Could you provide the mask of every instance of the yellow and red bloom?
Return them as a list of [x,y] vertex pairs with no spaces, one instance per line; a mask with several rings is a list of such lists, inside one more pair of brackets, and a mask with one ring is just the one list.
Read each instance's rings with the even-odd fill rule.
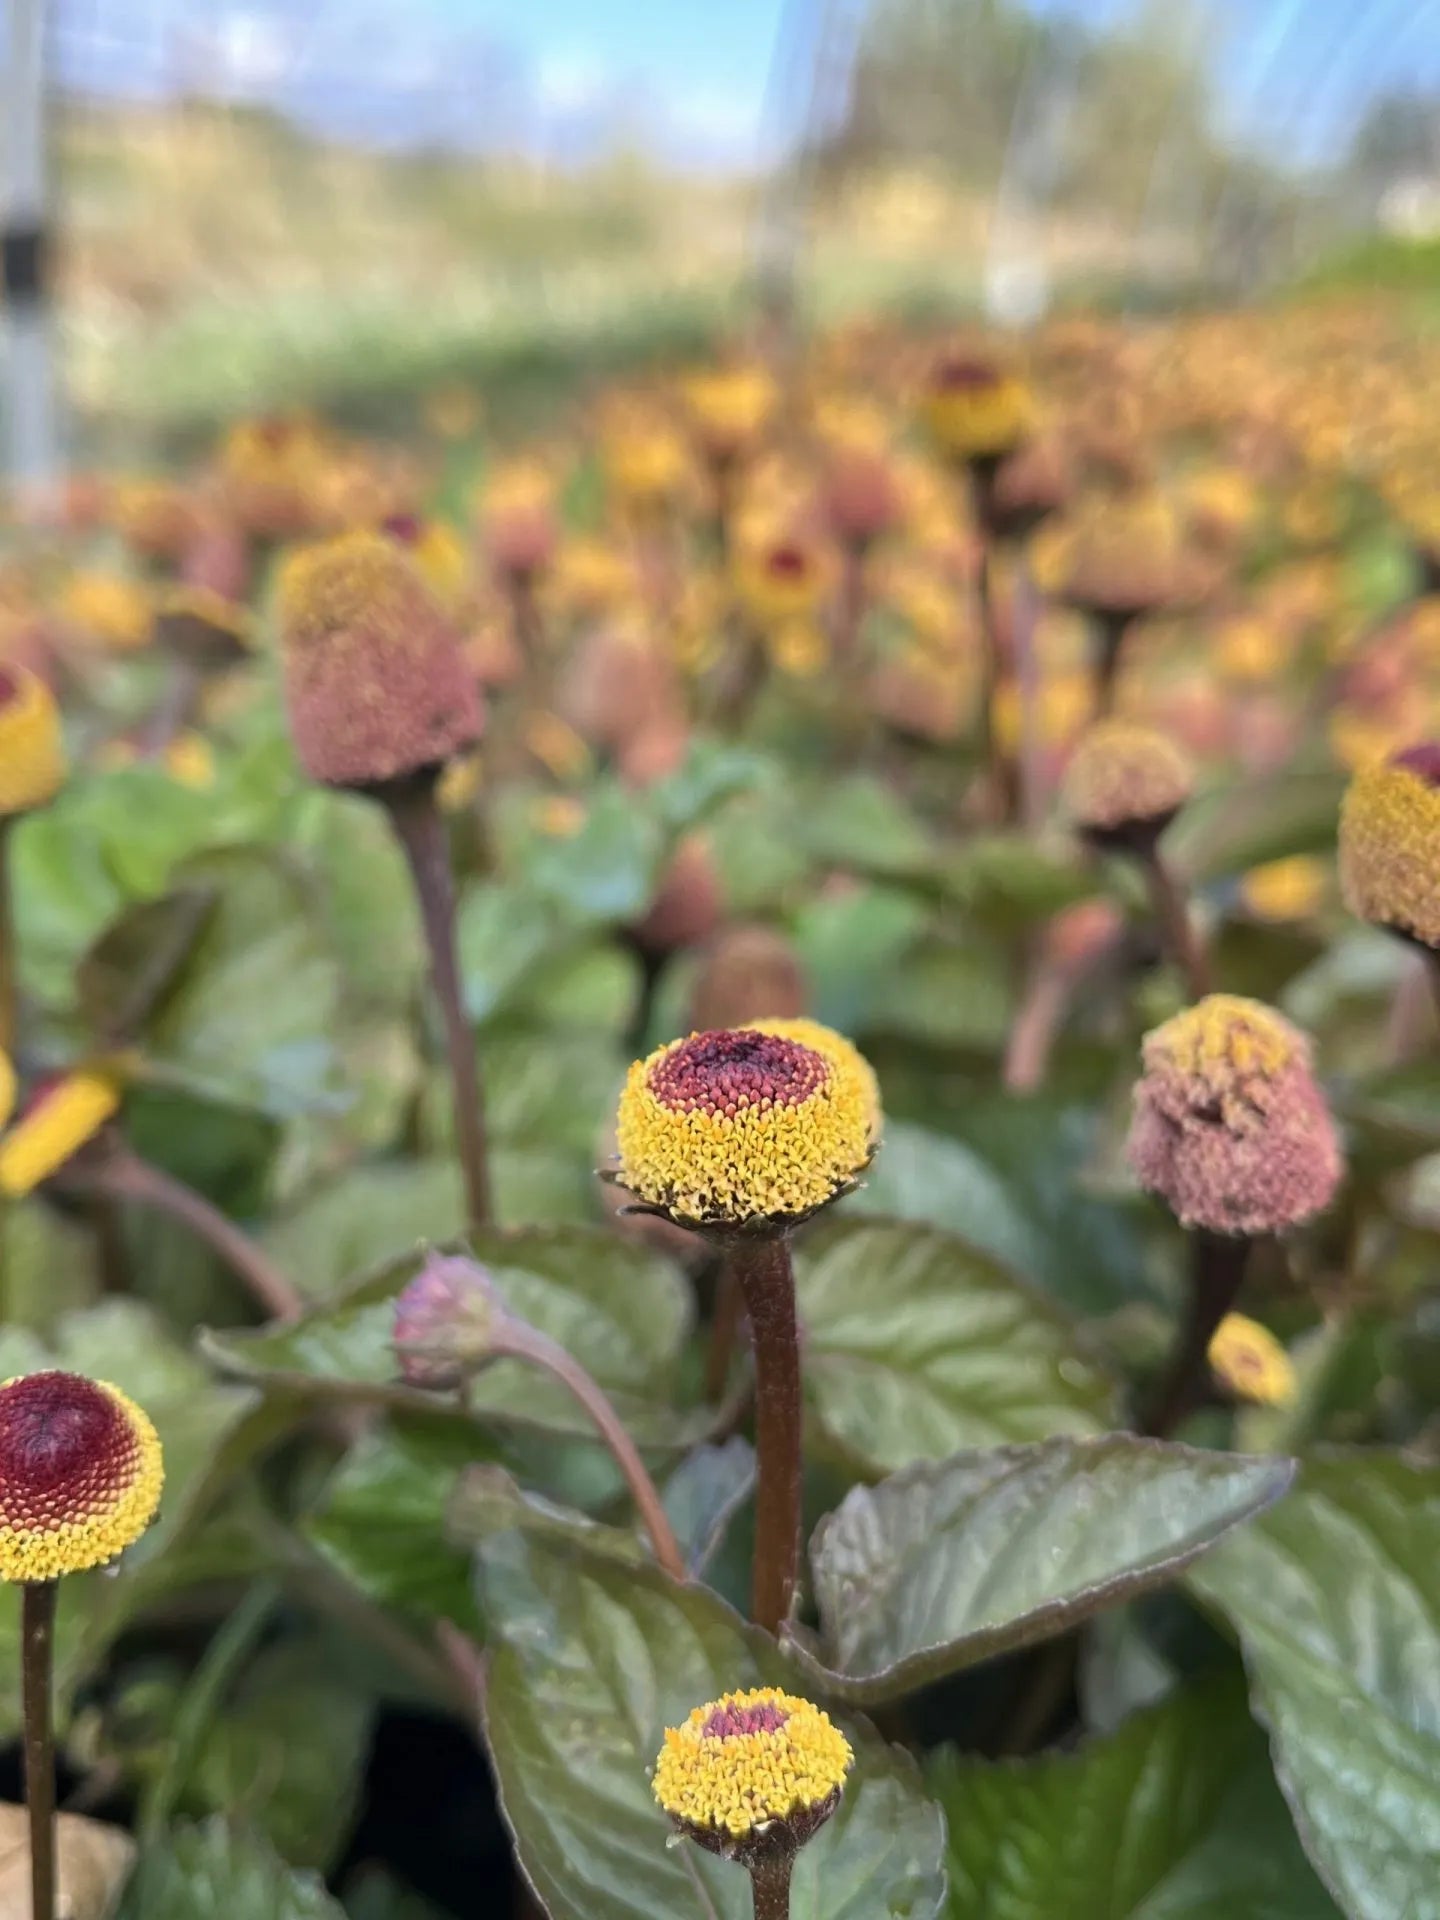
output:
[[645,1207],[690,1228],[720,1231],[782,1231],[851,1190],[871,1159],[874,1096],[861,1074],[832,1048],[827,1054],[779,1033],[747,1028],[706,1032],[663,1046],[631,1068],[616,1117],[620,1161],[615,1177]]
[[1398,753],[1381,764],[1365,768],[1352,781],[1342,805],[1339,830],[1340,872],[1346,903],[1357,916],[1410,937],[1426,947],[1440,950],[1440,742],[1427,741]]
[[930,434],[945,453],[966,460],[991,460],[1012,452],[1033,430],[1036,409],[1029,389],[1019,377],[986,352],[961,349],[944,353],[929,370],[920,407]]
[[771,1688],[729,1694],[695,1709],[680,1727],[667,1729],[654,1774],[653,1789],[657,1802],[680,1831],[708,1850],[743,1863],[798,1849],[836,1811],[854,1757],[849,1743],[827,1714],[805,1700]]
[[24,1196],[58,1171],[113,1118],[121,1103],[121,1087],[115,1076],[99,1068],[82,1068],[41,1083],[0,1141],[0,1193],[13,1198]]
[[1208,1346],[1208,1362],[1218,1382],[1236,1398],[1273,1408],[1288,1405],[1294,1400],[1297,1386],[1294,1366],[1286,1350],[1269,1329],[1239,1313],[1226,1313]]
[[482,703],[457,630],[399,544],[382,534],[356,531],[300,550],[287,561],[280,580],[279,606],[287,701],[297,754],[310,777],[330,785],[366,788],[436,767],[476,744],[482,727]]
[[1309,1039],[1282,1016],[1256,1000],[1214,993],[1149,1033],[1142,1044],[1143,1074],[1136,1086],[1127,1155],[1141,1185],[1167,1202],[1183,1225],[1233,1237],[1283,1232],[1322,1211],[1332,1200],[1344,1166],[1334,1123],[1313,1071]]
[[146,1413],[113,1385],[57,1369],[14,1378],[0,1386],[0,1580],[36,1584],[109,1563],[141,1536],[156,1514],[163,1485],[162,1447]]
[[779,1035],[819,1053],[841,1073],[856,1078],[862,1090],[869,1139],[872,1146],[878,1144],[883,1127],[883,1110],[878,1080],[871,1065],[849,1039],[818,1021],[808,1017],[765,1017],[748,1022],[752,1031]]
[[48,686],[35,673],[17,665],[0,665],[0,817],[29,811],[51,800],[64,782],[66,768],[58,709]]

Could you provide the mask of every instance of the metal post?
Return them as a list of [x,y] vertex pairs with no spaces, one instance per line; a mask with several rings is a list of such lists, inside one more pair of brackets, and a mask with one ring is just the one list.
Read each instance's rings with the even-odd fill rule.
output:
[[5,0],[8,34],[5,92],[6,179],[3,227],[0,231],[0,278],[4,289],[5,353],[4,362],[6,457],[9,480],[24,491],[43,492],[60,477],[55,412],[53,345],[47,269],[49,245],[46,201],[44,0]]

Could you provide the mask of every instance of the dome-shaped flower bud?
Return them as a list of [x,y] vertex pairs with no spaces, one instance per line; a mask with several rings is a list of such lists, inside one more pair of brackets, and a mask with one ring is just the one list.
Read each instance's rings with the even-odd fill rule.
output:
[[399,545],[380,533],[348,534],[299,551],[286,564],[280,581],[279,602],[287,702],[297,754],[311,778],[336,786],[371,787],[436,767],[475,744],[483,724],[480,698],[457,632]]
[[411,1386],[438,1390],[453,1389],[492,1357],[498,1319],[504,1311],[500,1296],[485,1268],[469,1258],[432,1253],[396,1299],[392,1341],[403,1380]]
[[769,1687],[727,1696],[695,1709],[680,1727],[667,1729],[652,1785],[656,1799],[678,1830],[708,1850],[746,1865],[796,1851],[835,1813],[853,1760],[852,1748],[826,1713],[806,1701]]
[[1224,1235],[1251,1236],[1281,1232],[1319,1213],[1331,1202],[1343,1170],[1334,1122],[1313,1073],[1309,1040],[1278,1013],[1250,999],[1216,993],[1146,1035],[1142,1051],[1144,1072],[1134,1091],[1134,1113],[1126,1152],[1141,1185],[1165,1200],[1184,1225]]
[[698,1030],[745,1027],[759,1018],[799,1018],[809,1001],[803,971],[792,944],[780,931],[763,925],[741,925],[722,930],[703,957],[690,1002],[691,1025]]
[[0,666],[0,815],[16,815],[46,804],[63,785],[66,769],[58,710],[48,686],[33,672],[16,664]]
[[65,1371],[45,1371],[13,1379],[0,1386],[0,1580],[35,1584],[108,1563],[140,1537],[157,1511],[163,1482],[162,1448],[150,1418],[116,1387]]
[[1432,949],[1440,949],[1440,741],[1425,741],[1358,773],[1347,790],[1339,820],[1339,865],[1346,903],[1357,916],[1407,936]]
[[1152,843],[1177,814],[1193,792],[1194,774],[1188,756],[1166,735],[1153,728],[1123,720],[1108,720],[1095,723],[1080,740],[1064,776],[1063,797],[1066,808],[1086,838],[1101,846],[1144,846]]
[[485,552],[497,575],[510,582],[530,582],[552,562],[560,539],[559,517],[555,505],[555,480],[545,467],[534,461],[517,461],[498,468],[487,481],[479,510],[480,533]]
[[57,1172],[104,1127],[120,1108],[121,1095],[118,1081],[108,1073],[94,1069],[83,1069],[57,1076],[37,1087],[13,1124],[0,1140],[0,1195],[22,1197]]
[[693,834],[683,838],[660,877],[647,912],[632,930],[636,943],[647,953],[662,954],[703,944],[714,933],[724,907],[720,879],[709,844],[703,836]]
[[985,520],[991,531],[1004,538],[1017,539],[1033,531],[1040,523],[1063,508],[1073,492],[1073,478],[1063,447],[1054,439],[1040,438],[1026,441],[1000,463],[982,501]]
[[780,1035],[749,1028],[696,1034],[658,1049],[631,1068],[617,1114],[619,1162],[616,1178],[644,1205],[692,1229],[775,1231],[794,1225],[852,1188],[871,1158],[872,1093],[862,1076],[833,1052],[828,1055]]
[[1239,1313],[1226,1313],[1208,1345],[1208,1361],[1218,1383],[1237,1399],[1272,1407],[1286,1406],[1294,1400],[1297,1388],[1295,1369],[1286,1350],[1269,1329]]
[[1035,404],[1028,386],[994,355],[982,349],[959,349],[944,352],[929,370],[921,400],[921,412],[931,435],[943,451],[959,459],[975,461],[994,460],[1012,452],[1032,431],[1035,419]]

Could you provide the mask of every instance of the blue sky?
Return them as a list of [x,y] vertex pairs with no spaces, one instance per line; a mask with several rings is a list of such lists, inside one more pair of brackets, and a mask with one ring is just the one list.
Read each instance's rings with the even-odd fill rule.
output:
[[[784,19],[812,31],[826,0],[304,0],[52,0],[59,65],[70,80],[112,91],[164,93],[184,84],[275,102],[308,122],[342,134],[404,142],[429,139],[503,148],[519,146],[561,160],[579,159],[634,138],[668,160],[702,167],[745,166],[772,152],[777,126],[766,118],[767,88]],[[1387,84],[1440,78],[1440,0],[1208,0],[1215,26],[1206,36],[1238,124],[1291,156],[1310,159],[1342,139],[1365,97]],[[1138,4],[1182,13],[1187,0],[1031,0],[1095,20],[1116,19]],[[837,12],[854,16],[856,5],[837,0]]]

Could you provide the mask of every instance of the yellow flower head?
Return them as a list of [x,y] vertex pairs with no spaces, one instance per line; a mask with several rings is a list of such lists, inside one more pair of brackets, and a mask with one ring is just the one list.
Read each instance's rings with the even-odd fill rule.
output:
[[826,1713],[806,1701],[769,1687],[725,1696],[694,1710],[680,1727],[667,1729],[655,1770],[653,1788],[657,1802],[681,1831],[712,1851],[745,1861],[772,1851],[794,1852],[829,1818],[837,1806],[853,1760],[852,1748]]
[[12,1379],[0,1386],[0,1580],[35,1584],[109,1563],[141,1536],[155,1515],[163,1486],[162,1449],[150,1417],[115,1386],[66,1371],[45,1371]]
[[155,617],[163,639],[189,640],[197,627],[205,639],[215,636],[233,643],[236,649],[251,649],[254,644],[254,621],[250,610],[243,604],[210,587],[201,584],[180,582],[160,589],[156,594]]
[[690,452],[683,437],[663,414],[630,407],[607,422],[600,439],[600,459],[609,487],[627,505],[638,510],[654,509],[676,500],[684,491],[691,477]]
[[123,654],[140,650],[149,645],[153,630],[153,608],[151,596],[144,583],[122,575],[91,571],[74,574],[62,592],[59,610],[63,619],[77,629],[82,636],[107,651]]
[[1034,398],[1023,381],[984,353],[958,351],[945,354],[931,370],[922,399],[922,413],[932,437],[946,453],[964,459],[990,459],[1009,452],[1028,436],[1035,424]]
[[1266,1327],[1234,1311],[1224,1317],[1210,1342],[1208,1352],[1209,1365],[1220,1383],[1235,1397],[1265,1406],[1282,1407],[1293,1402],[1296,1392],[1296,1374],[1286,1349]]
[[438,519],[424,519],[414,514],[396,513],[385,518],[380,529],[408,552],[417,570],[439,602],[449,610],[457,609],[472,574],[470,556],[463,541],[452,526]]
[[809,1017],[770,1017],[747,1022],[750,1030],[762,1033],[777,1034],[819,1053],[841,1072],[856,1077],[863,1091],[868,1134],[872,1146],[878,1143],[883,1127],[883,1110],[878,1080],[870,1064],[851,1041],[836,1031]]
[[66,770],[58,710],[50,690],[38,676],[19,665],[0,665],[0,815],[20,814],[47,803],[62,786]]
[[113,1117],[120,1105],[120,1084],[105,1072],[83,1069],[60,1076],[40,1088],[0,1142],[0,1194],[20,1198],[55,1173]]
[[698,371],[682,382],[681,396],[697,436],[709,457],[719,462],[734,459],[757,442],[766,429],[777,401],[776,385],[766,370],[751,365]]
[[1122,837],[1139,828],[1153,832],[1169,822],[1189,798],[1193,788],[1193,771],[1187,756],[1167,735],[1141,724],[1119,719],[1098,722],[1083,736],[1069,764],[1064,781],[1064,799],[1071,816],[1088,835],[1103,840]]
[[826,1053],[781,1034],[752,1028],[701,1032],[661,1047],[631,1068],[618,1109],[619,1182],[645,1207],[693,1228],[769,1230],[796,1223],[851,1189],[870,1160],[874,1091],[833,1044]]
[[1240,891],[1244,906],[1258,918],[1276,922],[1303,920],[1315,914],[1324,902],[1327,889],[1326,865],[1312,856],[1295,855],[1266,863],[1250,870],[1241,878]]
[[216,765],[213,750],[202,734],[188,730],[177,736],[164,750],[163,763],[167,772],[178,784],[197,791],[204,791],[214,786],[216,778]]
[[776,629],[813,621],[830,586],[833,572],[830,555],[819,543],[800,534],[783,532],[746,540],[735,558],[736,589],[749,615],[761,628]]
[[1340,872],[1346,903],[1359,917],[1411,936],[1426,947],[1440,948],[1440,743],[1425,742],[1356,774],[1342,803],[1339,832]]

